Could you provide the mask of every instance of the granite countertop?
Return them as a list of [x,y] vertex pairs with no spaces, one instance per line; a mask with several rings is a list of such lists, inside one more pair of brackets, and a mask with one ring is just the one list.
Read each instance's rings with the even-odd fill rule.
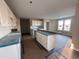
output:
[[67,35],[60,32],[53,32],[45,30],[38,30],[39,33],[43,34],[49,36],[47,35],[57,34],[65,36],[72,38],[72,36],[71,35]]
[[3,47],[4,47],[16,44],[20,43],[21,34],[19,33],[9,33],[8,35],[0,39],[0,48]]
[[55,34],[56,33],[53,33],[45,31],[37,31],[40,33],[47,36]]

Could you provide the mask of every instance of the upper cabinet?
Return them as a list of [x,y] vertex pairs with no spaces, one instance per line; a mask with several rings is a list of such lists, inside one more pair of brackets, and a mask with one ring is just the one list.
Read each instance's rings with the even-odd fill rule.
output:
[[1,25],[1,8],[0,10],[0,27]]
[[5,26],[16,27],[16,21],[17,21],[15,16],[9,8],[7,4],[6,4],[4,0],[0,0],[0,22],[1,26]]

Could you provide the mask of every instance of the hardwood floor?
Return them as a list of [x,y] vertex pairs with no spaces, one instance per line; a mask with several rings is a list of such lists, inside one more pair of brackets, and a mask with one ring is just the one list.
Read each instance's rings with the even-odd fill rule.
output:
[[75,51],[73,51],[72,54],[72,59],[79,59],[79,52]]
[[35,40],[30,37],[32,36],[27,36],[29,35],[23,37],[24,39],[24,43],[23,41],[24,45],[24,53],[25,51],[24,55],[24,59],[45,59],[45,56],[47,52],[42,48],[40,49],[38,45],[36,44]]
[[[47,55],[47,51],[46,51],[41,47],[38,46],[34,39],[30,38],[32,37],[28,35],[24,36],[23,35],[23,40],[24,48],[24,52],[23,59],[45,59],[46,53]],[[79,52],[73,50],[72,54],[70,55],[73,56],[69,59],[79,59]],[[68,51],[68,50],[67,49],[67,51]],[[67,54],[66,53],[66,55],[67,55]]]

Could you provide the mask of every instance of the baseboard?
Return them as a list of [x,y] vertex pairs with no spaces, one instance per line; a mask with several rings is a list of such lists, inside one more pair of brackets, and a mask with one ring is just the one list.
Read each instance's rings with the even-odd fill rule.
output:
[[44,49],[47,53],[48,52],[39,42],[35,39],[36,44],[37,44],[40,49]]
[[74,50],[79,52],[79,49],[75,48],[74,49]]
[[22,33],[22,35],[30,35],[30,33]]

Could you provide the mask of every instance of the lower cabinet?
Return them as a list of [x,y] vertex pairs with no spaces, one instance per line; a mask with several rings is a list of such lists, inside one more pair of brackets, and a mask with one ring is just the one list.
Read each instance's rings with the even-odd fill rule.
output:
[[48,51],[49,51],[54,48],[70,48],[72,43],[72,39],[70,37],[62,35],[57,34],[47,35],[37,32],[36,35],[36,40]]
[[47,36],[38,32],[36,34],[36,40],[48,51],[49,51],[55,47],[55,35],[49,35]]
[[0,59],[21,59],[21,58],[20,45],[21,44],[17,44],[13,45],[4,47],[0,47]]

